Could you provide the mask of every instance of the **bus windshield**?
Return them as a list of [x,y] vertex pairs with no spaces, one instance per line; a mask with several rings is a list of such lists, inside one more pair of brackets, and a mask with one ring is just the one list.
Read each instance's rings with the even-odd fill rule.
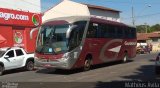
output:
[[63,25],[65,24],[61,25],[55,25],[47,26],[49,25],[44,25],[40,28],[38,36],[37,45],[36,52],[46,54],[55,54],[64,53],[68,51],[67,41],[68,41],[66,37],[66,33],[69,28],[69,25],[67,24]]

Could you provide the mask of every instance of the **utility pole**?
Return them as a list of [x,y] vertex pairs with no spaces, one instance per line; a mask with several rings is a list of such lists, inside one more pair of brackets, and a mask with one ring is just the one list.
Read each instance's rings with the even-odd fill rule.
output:
[[135,22],[134,11],[133,0],[131,0],[132,2],[132,22],[133,26],[135,26]]
[[148,33],[148,30],[147,23],[143,23],[145,24],[145,30],[146,32],[144,33]]

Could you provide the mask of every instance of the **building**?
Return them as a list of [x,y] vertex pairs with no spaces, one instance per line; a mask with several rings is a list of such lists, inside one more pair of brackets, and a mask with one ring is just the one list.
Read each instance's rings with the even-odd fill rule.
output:
[[53,19],[54,19],[62,17],[70,17],[74,16],[89,17],[93,17],[91,16],[95,17],[95,16],[99,18],[105,19],[113,21],[120,22],[120,11],[105,7],[92,5],[79,3],[67,0],[65,0],[63,1],[57,5],[45,12],[44,11],[44,16],[42,18],[42,23],[47,21],[52,18]]
[[92,15],[90,16],[99,16],[108,20],[117,21],[115,22],[120,22],[120,11],[106,7],[92,5],[86,4],[88,6],[90,14]]
[[41,7],[40,9],[41,5],[41,0],[0,0],[1,4],[0,2],[0,8],[6,8],[16,10],[25,11],[29,12],[28,11],[30,12],[39,13],[41,12]]
[[[33,33],[33,37],[31,40],[30,35],[32,33],[33,29],[40,25],[41,24],[41,20],[40,7],[38,6],[35,7],[37,9],[33,9],[34,7],[35,6],[31,6],[30,8],[31,2],[30,5],[28,5],[31,0],[0,0],[1,1],[0,8],[0,48],[3,47],[11,47],[15,46],[18,47],[22,47],[29,53],[34,52],[35,48],[36,40],[37,31]],[[34,0],[32,3],[35,4],[33,3],[37,4],[36,2],[40,0]]]
[[139,45],[141,43],[152,44],[153,47],[152,48],[153,51],[159,51],[160,49],[160,33],[158,32],[154,32],[156,33],[137,33],[137,43],[140,43],[136,45]]

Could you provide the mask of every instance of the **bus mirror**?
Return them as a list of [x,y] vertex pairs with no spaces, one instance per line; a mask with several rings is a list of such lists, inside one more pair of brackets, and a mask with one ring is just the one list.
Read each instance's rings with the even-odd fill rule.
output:
[[66,38],[69,38],[72,31],[73,30],[77,27],[79,26],[76,25],[72,25],[74,26],[71,26],[69,30],[68,30],[66,34]]
[[30,39],[34,38],[33,37],[33,32],[39,29],[39,27],[37,28],[33,28],[30,32]]

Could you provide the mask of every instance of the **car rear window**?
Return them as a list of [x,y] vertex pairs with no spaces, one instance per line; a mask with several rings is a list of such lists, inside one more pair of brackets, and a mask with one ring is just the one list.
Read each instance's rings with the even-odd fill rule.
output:
[[17,49],[19,50],[14,50],[16,51],[16,55],[19,56],[25,55],[24,54],[21,49]]

